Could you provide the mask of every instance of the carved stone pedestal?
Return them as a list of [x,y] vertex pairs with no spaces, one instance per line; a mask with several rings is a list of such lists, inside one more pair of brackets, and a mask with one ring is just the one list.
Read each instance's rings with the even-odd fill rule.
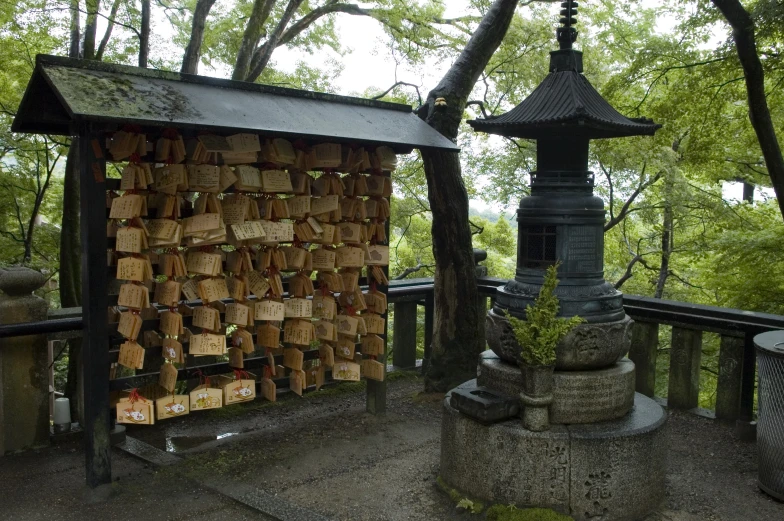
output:
[[[550,431],[534,432],[524,429],[517,418],[490,425],[484,425],[460,413],[450,405],[450,392],[443,403],[440,477],[450,486],[471,497],[494,503],[550,508],[573,517],[577,521],[634,521],[642,518],[657,507],[664,498],[664,482],[666,466],[666,447],[662,430],[666,417],[662,408],[651,399],[639,394],[635,394],[633,410],[621,419],[582,425],[551,425]],[[477,384],[473,379],[459,387],[469,389]]]
[[[558,424],[579,424],[610,420],[620,418],[630,411],[634,403],[635,385],[635,368],[633,363],[626,358],[607,368],[588,371],[554,371],[553,400],[550,406],[550,422]],[[503,362],[494,352],[487,350],[480,355],[477,382],[479,386],[483,386],[512,397],[517,397],[523,388],[523,375],[517,366]]]

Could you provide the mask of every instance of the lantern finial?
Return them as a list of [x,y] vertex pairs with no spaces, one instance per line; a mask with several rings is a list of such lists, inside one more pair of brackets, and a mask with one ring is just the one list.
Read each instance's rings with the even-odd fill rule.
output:
[[561,50],[567,50],[572,48],[572,44],[576,41],[578,32],[573,26],[577,24],[577,18],[576,20],[578,2],[574,0],[566,0],[561,3],[560,20],[561,27],[557,27],[556,34]]

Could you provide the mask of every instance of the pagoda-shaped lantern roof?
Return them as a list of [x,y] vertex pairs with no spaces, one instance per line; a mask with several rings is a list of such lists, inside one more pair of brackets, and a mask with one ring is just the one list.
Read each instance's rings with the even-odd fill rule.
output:
[[551,52],[550,72],[536,89],[523,101],[509,112],[496,116],[468,121],[474,130],[502,136],[533,139],[555,137],[575,137],[591,139],[651,135],[661,126],[646,118],[627,118],[614,109],[596,90],[582,73],[582,52],[572,49],[572,43],[576,40],[577,32],[573,27],[576,23],[577,1],[567,0],[562,3],[560,24],[556,34],[561,49]]

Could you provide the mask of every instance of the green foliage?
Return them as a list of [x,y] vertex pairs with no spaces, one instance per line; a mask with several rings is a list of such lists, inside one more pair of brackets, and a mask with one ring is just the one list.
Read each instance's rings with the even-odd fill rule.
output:
[[467,498],[464,498],[457,502],[457,507],[468,511],[474,514],[479,514],[483,509],[483,504],[481,503],[475,502]]
[[487,521],[573,521],[572,517],[561,514],[549,509],[537,508],[518,509],[512,505],[502,505],[499,504],[491,506],[487,511],[486,516]]
[[557,317],[560,308],[558,299],[554,294],[554,290],[558,283],[557,264],[548,267],[541,290],[534,304],[526,307],[526,320],[521,320],[508,314],[508,317],[516,338],[521,348],[520,356],[523,362],[529,365],[539,365],[543,366],[555,364],[556,359],[556,347],[559,341],[575,327],[585,321],[580,317],[576,316],[565,319]]
[[479,501],[471,499],[465,496],[457,490],[451,487],[439,476],[436,478],[436,484],[442,491],[448,495],[450,499],[458,508],[462,508],[474,514],[480,514],[484,508],[484,504]]

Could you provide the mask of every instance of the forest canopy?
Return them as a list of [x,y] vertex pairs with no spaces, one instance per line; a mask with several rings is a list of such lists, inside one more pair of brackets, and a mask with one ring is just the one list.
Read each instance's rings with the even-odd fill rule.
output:
[[[784,253],[780,246],[784,228],[765,155],[750,120],[744,64],[719,2],[660,1],[580,2],[578,49],[584,51],[586,77],[623,115],[648,117],[663,125],[657,136],[593,141],[589,162],[607,209],[605,278],[627,293],[784,314]],[[47,290],[55,306],[60,300],[58,292],[63,261],[61,232],[70,228],[66,167],[70,142],[63,137],[14,134],[9,129],[38,53],[62,55],[400,101],[418,107],[439,79],[427,71],[454,62],[492,2],[485,0],[459,2],[384,0],[353,2],[338,0],[23,0],[18,2],[0,1],[0,206],[0,267],[22,263],[43,271],[52,278]],[[481,74],[469,98],[457,139],[464,181],[470,197],[481,209],[496,209],[488,215],[475,210],[470,218],[474,247],[487,249],[490,276],[513,277],[517,234],[512,212],[527,189],[535,161],[535,143],[474,134],[464,120],[505,112],[525,98],[547,73],[548,52],[556,47],[557,3],[520,1],[507,34]],[[429,276],[433,274],[432,220],[422,159],[416,153],[405,158],[395,180],[392,217],[391,276]],[[774,130],[780,138],[784,127],[784,64],[782,60],[784,5],[774,0],[742,3],[754,23],[757,57],[764,73],[764,94]],[[377,84],[371,77],[348,82],[341,74],[353,51],[346,43],[346,27],[368,32],[378,58],[372,67],[394,69],[395,84]],[[728,198],[728,186],[742,187],[742,200]]]

